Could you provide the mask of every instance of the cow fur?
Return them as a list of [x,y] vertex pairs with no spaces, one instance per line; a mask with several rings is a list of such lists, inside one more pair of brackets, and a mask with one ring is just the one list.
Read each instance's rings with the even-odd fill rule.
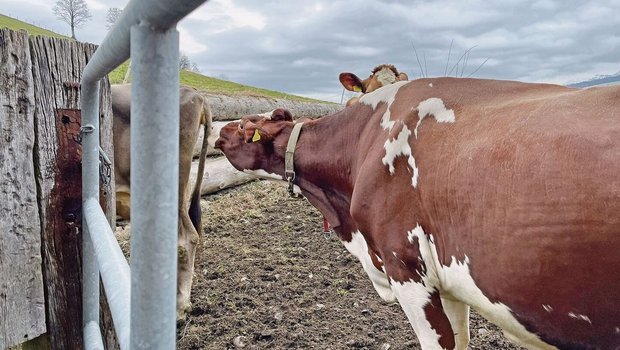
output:
[[[179,181],[179,201],[178,206],[179,216],[178,243],[179,247],[177,301],[177,319],[184,319],[186,314],[191,308],[190,299],[194,268],[195,254],[201,228],[200,190],[207,149],[207,141],[211,127],[212,118],[210,109],[205,98],[192,88],[181,86],[180,90]],[[114,165],[116,181],[117,209],[117,214],[126,219],[130,219],[130,120],[131,84],[112,85],[112,102],[114,118],[113,128],[114,136],[113,140],[115,155]],[[190,174],[194,146],[198,137],[200,125],[203,125],[205,133],[199,158],[198,175],[193,189],[189,188]]]
[[[620,345],[620,223],[620,87],[594,88],[582,90],[553,85],[474,79],[437,78],[395,83],[362,96],[357,104],[338,113],[304,123],[295,152],[295,181],[306,198],[326,217],[349,251],[359,258],[379,294],[387,300],[399,301],[424,349],[466,349],[469,341],[468,313],[470,307],[501,328],[508,338],[529,349],[617,349]],[[284,179],[284,152],[294,122],[247,116],[222,128],[216,143],[237,169],[277,174]],[[266,135],[255,142],[244,135]]]

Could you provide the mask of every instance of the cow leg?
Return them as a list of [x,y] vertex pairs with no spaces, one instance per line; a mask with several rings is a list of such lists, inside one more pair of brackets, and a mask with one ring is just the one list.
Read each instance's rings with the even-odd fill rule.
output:
[[189,182],[193,151],[198,136],[202,107],[202,101],[197,100],[198,94],[190,94],[188,99],[182,99],[180,115],[179,166],[179,225],[178,248],[177,318],[177,320],[183,320],[191,309],[191,290],[194,274],[194,269],[196,250],[199,239],[198,228],[194,227],[189,215],[188,200],[191,192]]
[[366,241],[363,236],[359,231],[351,233],[352,240],[348,242],[342,241],[343,244],[348,251],[360,261],[365,272],[366,272],[379,296],[385,301],[390,302],[394,302],[395,298],[387,277],[385,273],[379,267],[375,266],[372,257],[377,255],[374,252],[370,251]]
[[190,298],[194,272],[194,265],[197,245],[199,241],[199,236],[188,215],[187,211],[179,213],[178,260],[177,313],[177,320],[183,320],[188,312],[191,310],[191,305]]
[[439,293],[435,290],[425,286],[423,282],[408,281],[400,283],[392,281],[392,288],[396,297],[410,322],[423,350],[432,350],[455,349],[455,337],[449,320],[444,311]]
[[128,191],[122,191],[118,190],[116,193],[116,214],[126,220],[130,220],[130,195]]
[[467,349],[470,338],[469,325],[469,314],[470,308],[467,304],[447,298],[441,297],[441,303],[453,329],[456,343],[456,349],[461,350]]

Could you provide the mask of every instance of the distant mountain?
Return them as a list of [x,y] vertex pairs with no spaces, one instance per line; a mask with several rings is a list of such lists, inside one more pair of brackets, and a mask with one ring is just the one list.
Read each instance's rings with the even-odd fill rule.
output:
[[598,75],[589,80],[581,82],[570,84],[567,86],[573,87],[577,87],[581,88],[600,85],[616,85],[620,84],[620,71],[616,73],[611,75]]

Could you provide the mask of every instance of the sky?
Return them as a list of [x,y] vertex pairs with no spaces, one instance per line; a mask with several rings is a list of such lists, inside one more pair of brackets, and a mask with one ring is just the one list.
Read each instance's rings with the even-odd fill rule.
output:
[[[408,0],[305,1],[293,0],[212,0],[204,4],[178,24],[181,51],[189,56],[203,74],[253,86],[336,102],[341,102],[343,90],[337,76],[342,72],[351,72],[363,79],[369,75],[372,68],[383,63],[393,64],[412,79],[424,76],[436,77],[444,75],[566,84],[587,80],[598,75],[620,73],[620,0],[575,1],[571,0],[520,0],[482,1],[440,0],[430,1]],[[0,0],[0,13],[70,36],[70,27],[54,17],[52,9],[56,0]],[[99,44],[106,35],[106,13],[110,7],[125,7],[127,0],[86,0],[93,17],[83,27],[76,30],[78,40]]]

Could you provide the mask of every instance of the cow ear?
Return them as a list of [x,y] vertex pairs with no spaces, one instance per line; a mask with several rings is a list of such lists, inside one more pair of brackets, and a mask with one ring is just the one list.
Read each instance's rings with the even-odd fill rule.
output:
[[356,75],[352,73],[344,72],[339,75],[339,79],[346,90],[357,92],[363,92],[363,86],[361,81]]
[[396,80],[399,81],[408,81],[408,75],[406,73],[402,72],[397,76]]
[[271,117],[271,120],[276,121],[293,121],[293,118],[291,112],[286,109],[280,108],[273,110]]
[[243,130],[244,139],[246,143],[253,143],[258,142],[262,143],[267,142],[272,139],[271,135],[267,133],[263,130],[258,127],[255,123],[249,121],[245,123]]

